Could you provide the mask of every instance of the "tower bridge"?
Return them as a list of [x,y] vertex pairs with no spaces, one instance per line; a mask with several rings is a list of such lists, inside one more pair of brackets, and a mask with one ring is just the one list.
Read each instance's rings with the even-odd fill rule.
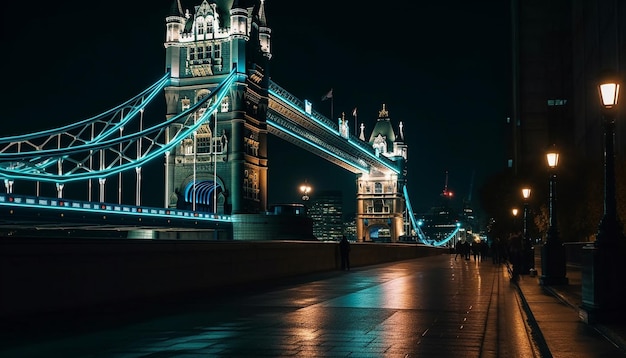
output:
[[[29,211],[38,206],[63,210],[69,209],[58,203],[85,200],[74,206],[73,210],[94,210],[88,203],[95,202],[98,210],[119,210],[115,215],[150,213],[154,217],[161,217],[152,226],[166,228],[172,225],[171,215],[202,217],[206,228],[219,223],[232,223],[233,237],[240,240],[257,239],[268,221],[268,171],[271,161],[267,153],[267,134],[273,135],[313,153],[355,174],[357,213],[357,239],[368,242],[372,230],[386,230],[392,243],[404,235],[416,236],[424,243],[438,246],[451,238],[436,243],[425,237],[412,212],[407,189],[407,152],[402,121],[394,128],[388,111],[383,104],[374,127],[367,138],[363,125],[358,137],[349,133],[347,120],[343,115],[335,121],[315,112],[310,102],[297,98],[269,78],[271,59],[271,31],[266,18],[264,1],[201,1],[192,9],[183,9],[179,0],[175,0],[166,19],[165,46],[165,75],[138,95],[102,114],[70,125],[23,135],[0,138],[0,177],[4,182],[6,192],[0,205],[13,210],[28,202]],[[142,167],[155,161],[164,163],[164,208],[142,208]],[[125,171],[135,175],[135,203],[123,210],[120,179]],[[158,95],[164,95],[166,102],[165,119],[146,127],[144,116],[160,116],[153,103]],[[71,183],[82,183],[87,199],[70,199],[63,188]],[[15,201],[23,182],[35,183],[36,193],[32,196]],[[40,198],[39,185],[55,185],[57,198],[49,200]],[[106,205],[107,191],[111,186],[120,193],[117,204]]]

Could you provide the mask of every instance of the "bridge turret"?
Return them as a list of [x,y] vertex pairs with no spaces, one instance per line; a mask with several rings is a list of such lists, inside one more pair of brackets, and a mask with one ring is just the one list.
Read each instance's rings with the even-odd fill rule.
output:
[[377,122],[371,134],[368,143],[376,150],[377,154],[383,155],[388,157],[393,156],[394,143],[396,140],[396,136],[391,124],[389,113],[386,108],[385,104],[383,104],[378,117]]
[[[357,179],[357,237],[359,241],[397,241],[400,236],[408,234],[403,216],[406,208],[402,190],[406,182],[406,170],[405,166],[407,155],[407,147],[404,141],[403,125],[400,124],[398,134],[394,131],[386,105],[383,104],[378,116],[376,124],[370,135],[368,142],[375,150],[378,156],[383,156],[395,162],[400,171],[395,173],[374,170],[369,173],[360,175]],[[361,125],[361,140],[364,136],[364,126]]]
[[[240,215],[265,213],[267,206],[267,160],[265,115],[267,106],[267,81],[266,72],[269,49],[268,29],[266,25],[264,1],[256,0],[193,0],[197,5],[190,8],[191,12],[183,11],[177,1],[173,7],[177,29],[181,30],[177,38],[172,36],[166,59],[168,66],[180,68],[172,72],[171,84],[165,88],[167,107],[167,119],[183,113],[214,92],[234,68],[237,74],[227,93],[220,101],[219,108],[208,116],[197,132],[177,145],[166,159],[167,174],[166,179],[166,206]],[[179,124],[174,122],[167,141],[179,140],[171,136]],[[211,191],[212,195],[203,195]]]
[[271,51],[271,29],[267,26],[267,22],[265,12],[265,8],[264,6],[265,0],[261,0],[258,15],[258,31],[259,37],[260,49],[264,56],[271,60],[272,56]]
[[404,139],[404,125],[402,121],[400,121],[398,127],[398,134],[396,137],[396,139],[393,144],[394,148],[394,153],[399,156],[403,158],[406,162],[407,158],[408,147]]
[[239,1],[235,0],[230,10],[231,24],[231,35],[233,39],[242,39],[248,42],[249,38],[249,35],[248,10],[245,8],[239,5]]
[[171,72],[172,77],[178,77],[180,72],[180,68],[177,54],[179,51],[175,46],[179,41],[185,26],[186,19],[181,5],[180,0],[174,0],[167,17],[166,18],[166,37],[164,45],[166,49],[166,71]]

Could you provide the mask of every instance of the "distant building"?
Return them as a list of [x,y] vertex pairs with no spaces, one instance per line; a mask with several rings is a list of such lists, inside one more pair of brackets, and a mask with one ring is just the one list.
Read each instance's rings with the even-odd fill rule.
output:
[[346,235],[347,239],[353,241],[357,241],[357,238],[356,219],[353,213],[351,216],[344,218],[344,235]]
[[313,235],[320,240],[338,240],[343,234],[343,199],[341,191],[319,191],[311,201],[312,203],[309,211],[309,215],[313,221]]

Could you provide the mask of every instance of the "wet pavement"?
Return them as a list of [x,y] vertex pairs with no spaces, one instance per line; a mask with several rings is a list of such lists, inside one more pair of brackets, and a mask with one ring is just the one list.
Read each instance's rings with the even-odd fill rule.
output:
[[483,261],[455,259],[453,254],[310,275],[279,282],[263,287],[250,287],[241,290],[135,307],[131,310],[71,315],[58,315],[5,324],[0,340],[0,357],[327,357],[624,357],[624,352],[599,331],[577,320],[577,310],[538,284],[535,277],[523,276],[518,284],[511,283],[506,265],[493,265],[490,259]]
[[[583,357],[626,357],[626,324],[620,322],[588,324],[582,321],[579,313],[582,302],[582,276],[581,267],[577,265],[566,265],[566,275],[569,283],[565,285],[543,286],[539,285],[539,276],[521,275],[518,284],[522,300],[529,317],[535,338],[539,343],[543,356],[550,357],[576,358]],[[540,254],[535,255],[535,267],[541,267]]]

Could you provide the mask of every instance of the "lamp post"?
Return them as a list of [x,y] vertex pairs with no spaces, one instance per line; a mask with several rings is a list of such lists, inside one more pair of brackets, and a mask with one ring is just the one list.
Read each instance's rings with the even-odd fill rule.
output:
[[622,233],[621,228],[617,214],[616,203],[615,172],[614,158],[615,128],[615,109],[618,104],[620,85],[615,78],[605,78],[598,86],[603,108],[604,148],[604,213],[600,223],[595,245],[597,247],[607,246],[610,249],[616,248]]
[[595,243],[584,248],[583,253],[582,280],[582,304],[579,316],[586,322],[609,321],[625,317],[625,311],[620,304],[624,267],[623,260],[621,256],[624,251],[624,241],[621,224],[617,214],[616,203],[615,172],[614,160],[615,126],[615,111],[618,105],[620,88],[620,84],[615,75],[607,73],[602,77],[598,87],[602,108],[604,139],[604,212],[599,225]]
[[513,226],[512,231],[513,233],[517,233],[518,232],[517,223],[517,216],[519,212],[520,211],[516,208],[512,208],[511,211],[513,218]]
[[542,269],[542,273],[540,277],[540,285],[557,285],[568,284],[568,280],[566,277],[566,267],[565,248],[560,239],[557,227],[556,202],[556,170],[559,160],[559,153],[553,149],[546,154],[548,165],[550,169],[549,194],[549,226],[545,243],[542,248],[541,263]]
[[512,272],[511,281],[516,283],[522,271],[522,239],[519,234],[518,226],[517,221],[518,209],[513,207],[512,211],[513,219],[513,227],[511,235],[509,237],[509,261],[512,265]]
[[312,188],[305,179],[305,183],[300,186],[300,192],[302,196],[303,197],[301,197],[304,203],[304,209],[305,215],[308,215],[308,211],[307,202],[310,198],[309,195],[312,190]]
[[523,227],[523,238],[524,258],[522,270],[522,274],[530,274],[532,269],[534,272],[534,250],[532,242],[528,232],[528,216],[529,212],[528,207],[528,203],[531,193],[531,188],[525,186],[522,190],[522,195],[524,199]]

